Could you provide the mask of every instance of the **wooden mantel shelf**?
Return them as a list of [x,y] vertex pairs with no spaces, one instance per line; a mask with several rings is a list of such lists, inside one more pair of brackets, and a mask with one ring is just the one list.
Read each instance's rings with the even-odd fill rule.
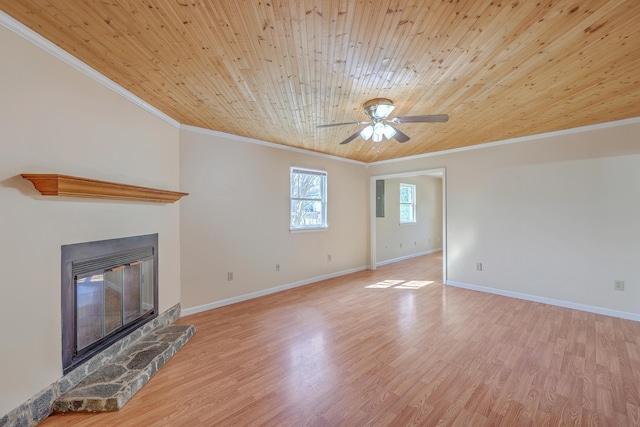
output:
[[110,182],[57,174],[21,174],[22,177],[32,182],[34,186],[42,195],[49,196],[63,196],[89,198],[152,202],[163,203],[172,203],[189,194],[187,193],[170,191],[124,184]]

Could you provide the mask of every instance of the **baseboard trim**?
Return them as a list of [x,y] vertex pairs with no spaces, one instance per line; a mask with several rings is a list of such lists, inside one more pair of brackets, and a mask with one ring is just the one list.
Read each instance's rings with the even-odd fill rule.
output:
[[294,288],[341,276],[369,269],[369,265],[355,268],[310,278],[262,290],[241,295],[234,297],[184,309],[183,308],[180,314],[180,318],[186,316],[233,304],[271,294]]
[[382,261],[376,263],[376,266],[380,266],[406,260],[417,257],[430,254],[437,252],[442,251],[442,248],[438,248],[430,250],[421,252],[400,257],[388,260]]
[[527,294],[487,287],[452,281],[447,281],[445,285],[456,287],[519,299],[547,304],[567,308],[614,317],[640,322],[640,315],[621,311],[571,302]]

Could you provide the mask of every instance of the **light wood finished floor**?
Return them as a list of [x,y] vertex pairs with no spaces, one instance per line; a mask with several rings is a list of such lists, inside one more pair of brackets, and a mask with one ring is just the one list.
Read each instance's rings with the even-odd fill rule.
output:
[[540,426],[577,425],[640,426],[640,323],[636,322],[445,286],[441,282],[441,253],[435,254],[364,271],[183,318],[178,322],[195,324],[198,330],[193,339],[118,413],[57,415],[46,419],[42,426],[65,425],[90,426],[241,426],[256,425],[279,426],[436,426]]

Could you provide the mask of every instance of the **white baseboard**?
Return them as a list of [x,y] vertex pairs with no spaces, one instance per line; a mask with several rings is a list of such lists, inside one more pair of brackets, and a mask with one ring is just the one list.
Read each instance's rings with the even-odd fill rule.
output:
[[430,250],[421,252],[408,255],[397,258],[392,259],[378,262],[377,261],[376,266],[381,266],[413,258],[425,255],[431,254],[437,252],[442,251],[442,248],[437,248]]
[[482,292],[536,302],[577,310],[635,321],[640,321],[640,315],[616,310],[570,302],[566,301],[515,292],[499,289],[475,285],[452,281],[447,281],[446,285]]
[[188,308],[181,310],[180,317],[186,316],[240,302],[255,298],[310,284],[324,280],[333,278],[361,271],[369,269],[369,266],[364,266],[356,268],[337,272],[311,278],[258,291],[222,300],[216,301],[202,305]]

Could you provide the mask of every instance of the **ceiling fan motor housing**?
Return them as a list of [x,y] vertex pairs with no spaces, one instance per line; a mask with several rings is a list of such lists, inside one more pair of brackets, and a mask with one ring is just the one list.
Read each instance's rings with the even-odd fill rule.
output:
[[391,112],[394,108],[393,102],[391,100],[384,98],[375,98],[364,103],[363,106],[366,115],[370,117],[374,122],[386,119]]
[[371,138],[374,143],[381,142],[384,138],[389,139],[393,138],[402,143],[409,141],[410,137],[391,124],[408,123],[435,122],[446,122],[449,118],[447,114],[396,117],[390,120],[387,119],[395,107],[393,103],[390,99],[384,98],[376,98],[367,101],[362,104],[365,113],[371,121],[371,123],[363,122],[349,122],[316,126],[319,127],[326,127],[359,124],[369,124],[363,128],[348,137],[340,143],[342,145],[347,144],[359,136],[366,140]]

